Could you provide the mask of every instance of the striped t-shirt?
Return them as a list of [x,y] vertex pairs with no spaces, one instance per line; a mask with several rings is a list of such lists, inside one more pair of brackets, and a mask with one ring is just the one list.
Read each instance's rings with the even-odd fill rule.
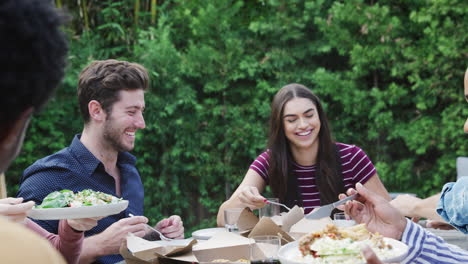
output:
[[[368,156],[357,146],[340,143],[336,143],[338,148],[341,161],[343,180],[345,187],[345,191],[349,188],[354,188],[355,184],[359,182],[363,184],[369,180],[376,172],[375,168]],[[302,166],[294,163],[293,166],[294,175],[295,173],[303,199],[303,206],[306,214],[313,209],[320,206],[320,199],[319,192],[316,185],[315,176],[316,165],[308,166]],[[268,177],[269,159],[268,151],[265,151],[257,157],[257,158],[249,167],[256,172],[268,183],[269,181]]]

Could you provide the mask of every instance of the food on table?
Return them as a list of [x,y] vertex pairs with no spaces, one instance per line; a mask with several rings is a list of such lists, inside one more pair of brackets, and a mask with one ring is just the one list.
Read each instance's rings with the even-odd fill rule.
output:
[[69,190],[56,191],[51,193],[44,198],[42,204],[35,206],[36,209],[53,208],[76,207],[89,206],[111,204],[117,203],[123,200],[120,198],[101,192],[95,191],[88,189],[86,189],[75,194],[73,191]]
[[364,245],[368,245],[377,255],[381,259],[386,259],[398,256],[401,254],[389,244],[385,243],[383,236],[377,233],[373,234],[366,229],[365,224],[362,224],[350,227],[336,227],[335,225],[329,224],[324,230],[312,233],[303,237],[299,241],[299,250],[303,255],[298,257],[301,262],[324,264],[327,263],[361,263],[365,261],[361,254],[361,249]]
[[211,262],[216,263],[229,263],[227,262],[232,263],[249,263],[249,260],[245,259],[239,259],[235,261],[231,261],[226,259],[214,259],[216,260],[212,260]]

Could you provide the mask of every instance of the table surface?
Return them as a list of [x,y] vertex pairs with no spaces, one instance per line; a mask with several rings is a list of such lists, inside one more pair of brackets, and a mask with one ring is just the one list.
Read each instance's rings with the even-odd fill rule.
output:
[[438,236],[442,237],[447,243],[453,244],[458,246],[463,249],[468,250],[468,236],[457,230],[443,230],[437,229],[427,228],[427,230]]

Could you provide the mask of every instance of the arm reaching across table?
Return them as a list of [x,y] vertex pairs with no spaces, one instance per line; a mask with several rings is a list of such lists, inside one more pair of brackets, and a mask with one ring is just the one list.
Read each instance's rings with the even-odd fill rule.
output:
[[[351,216],[357,223],[366,223],[370,232],[378,232],[385,236],[400,240],[409,246],[409,253],[402,263],[416,263],[420,262],[433,263],[468,263],[468,252],[447,243],[442,239],[427,231],[422,227],[404,218],[388,201],[369,190],[360,184],[356,184],[356,190],[350,188],[346,194],[351,195],[357,192],[360,194],[357,200],[349,201],[346,203],[344,208],[347,214]],[[341,199],[345,198],[344,194],[339,196]],[[379,262],[369,262],[373,264]]]

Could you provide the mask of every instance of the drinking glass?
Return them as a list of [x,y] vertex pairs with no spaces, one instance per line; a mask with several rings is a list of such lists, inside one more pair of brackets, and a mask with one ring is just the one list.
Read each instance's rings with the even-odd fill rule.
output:
[[[268,203],[263,207],[259,209],[259,218],[266,217],[272,217],[280,214],[280,206],[281,205]],[[277,198],[267,198],[267,200],[279,203],[279,199]]]
[[343,212],[344,213],[335,213],[333,222],[336,226],[341,227],[346,227],[353,226],[356,224],[354,220],[353,220],[347,215]]
[[278,257],[278,252],[280,248],[281,244],[281,240],[279,236],[254,236],[250,245],[250,256],[251,264],[280,264]]
[[230,209],[225,209],[224,212],[225,228],[226,226],[227,231],[232,232],[236,232],[240,231],[238,229],[237,222],[241,213],[244,209],[245,208],[228,208]]

